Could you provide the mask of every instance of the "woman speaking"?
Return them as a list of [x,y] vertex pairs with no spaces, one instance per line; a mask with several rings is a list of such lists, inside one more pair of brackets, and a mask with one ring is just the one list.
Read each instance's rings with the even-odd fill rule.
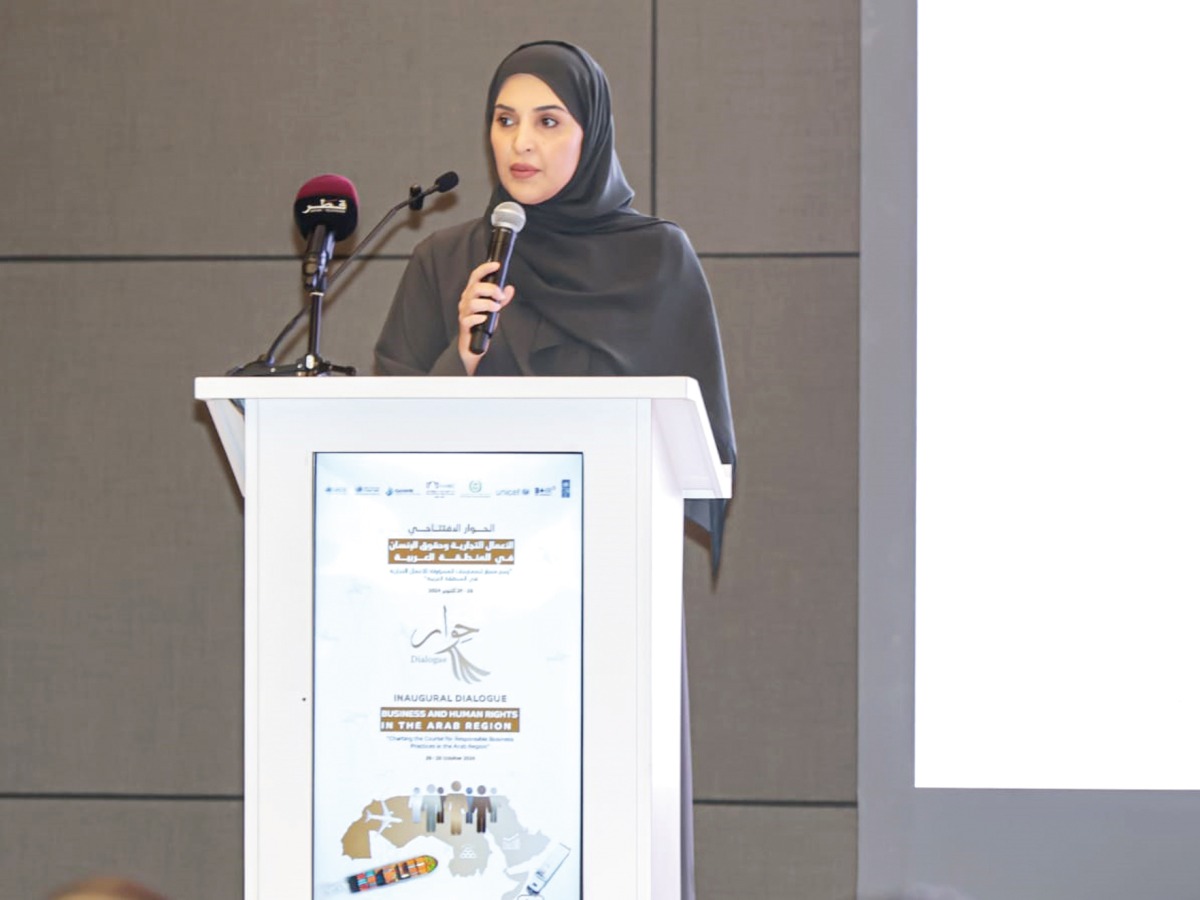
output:
[[[609,87],[604,72],[584,50],[564,42],[546,41],[521,45],[500,63],[489,88],[486,109],[490,149],[497,182],[485,216],[439,231],[418,244],[404,274],[376,348],[377,369],[382,375],[502,376],[691,376],[699,382],[722,463],[735,463],[735,444],[719,330],[708,284],[686,234],[674,223],[637,213],[616,153]],[[520,204],[526,221],[512,247],[505,287],[489,280],[503,263],[488,260],[493,210],[500,204]],[[691,792],[685,663],[683,759],[683,898],[693,899]],[[714,570],[719,559],[725,500],[687,500],[685,514],[709,532]],[[472,333],[492,315],[498,323],[484,353],[472,348]]]

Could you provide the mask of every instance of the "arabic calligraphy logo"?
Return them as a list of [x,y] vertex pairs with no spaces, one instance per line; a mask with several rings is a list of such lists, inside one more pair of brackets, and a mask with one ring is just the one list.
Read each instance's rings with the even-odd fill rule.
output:
[[345,214],[348,210],[347,200],[343,199],[339,199],[333,202],[322,197],[319,202],[314,204],[309,204],[304,210],[304,214],[316,212],[323,212]]
[[457,623],[451,628],[448,623],[448,614],[447,607],[443,606],[443,628],[432,630],[419,641],[415,640],[418,632],[414,631],[409,641],[414,649],[420,648],[437,635],[442,637],[438,643],[446,643],[443,647],[433,652],[447,655],[451,663],[455,677],[459,680],[468,683],[476,683],[490,673],[467,660],[459,645],[470,642],[480,629]]

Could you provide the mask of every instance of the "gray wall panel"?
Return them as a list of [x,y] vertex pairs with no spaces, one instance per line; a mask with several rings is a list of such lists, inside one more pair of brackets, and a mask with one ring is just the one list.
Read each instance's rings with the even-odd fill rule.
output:
[[658,212],[683,224],[701,251],[756,253],[854,251],[857,247],[858,161],[858,0],[755,0],[733,4],[709,1],[701,11],[689,0],[663,0],[659,5],[657,136],[660,158],[657,168]]
[[689,545],[686,585],[697,797],[852,801],[855,791],[856,496],[857,466],[853,448],[857,439],[857,267],[852,260],[707,260],[705,261],[719,309],[739,446],[739,466],[718,590],[712,591],[702,549]]
[[699,900],[851,900],[855,895],[853,871],[856,849],[856,816],[852,810],[833,809],[704,806],[696,808],[697,882]]
[[[484,103],[489,76],[502,55],[521,41],[552,36],[582,41],[613,73],[622,145],[635,187],[649,186],[650,58],[648,31],[630,41],[628,25],[649,22],[648,0],[592,0],[557,7],[526,0],[496,16],[494,5],[480,2],[265,2],[61,2],[16,0],[0,11],[0,155],[20,178],[8,195],[9,213],[0,224],[0,244],[6,254],[294,253],[291,203],[300,185],[319,172],[337,171],[353,179],[362,199],[362,220],[369,225],[405,195],[412,180],[428,184],[443,171],[456,168],[464,180],[458,194],[462,218],[482,212],[490,189],[484,161]],[[387,245],[388,252],[407,252],[415,234],[401,229]]]
[[241,896],[241,802],[233,801],[10,800],[0,798],[0,870],[3,874],[3,896],[15,900],[41,900],[52,890],[82,878],[102,874],[131,878],[167,894],[173,900],[227,900]]
[[[22,376],[0,381],[0,418],[11,425],[0,432],[0,506],[10,512],[0,522],[0,722],[0,791],[59,790],[237,792],[241,785],[242,506],[204,411],[192,398],[194,374],[215,374],[258,355],[297,306],[298,263],[0,264],[6,291],[0,358],[24,361]],[[403,262],[369,262],[326,316],[323,347],[330,358],[370,369],[372,347]]]

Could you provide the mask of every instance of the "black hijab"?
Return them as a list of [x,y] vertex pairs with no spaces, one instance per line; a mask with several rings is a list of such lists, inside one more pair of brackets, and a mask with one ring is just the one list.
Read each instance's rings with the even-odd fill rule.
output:
[[[556,196],[545,202],[526,208],[527,227],[537,231],[565,233],[592,233],[635,229],[649,224],[630,207],[634,193],[626,180],[615,151],[613,118],[607,78],[597,63],[583,49],[562,42],[547,41],[521,45],[501,62],[494,75],[489,89],[485,119],[490,127],[497,98],[506,80],[516,74],[532,75],[544,82],[564,103],[583,131],[583,143],[578,166],[572,178]],[[493,194],[489,210],[498,203],[514,199],[498,184]],[[496,160],[491,156],[492,171]]]
[[[549,86],[584,130],[578,169],[559,193],[545,202],[525,207],[527,222],[516,242],[507,280],[518,290],[501,326],[516,360],[528,360],[564,341],[580,342],[607,359],[605,370],[621,375],[689,375],[699,382],[722,462],[735,464],[736,452],[720,338],[708,283],[685,233],[671,222],[637,213],[631,206],[634,193],[625,177],[616,152],[610,92],[604,71],[583,49],[564,42],[544,41],[521,45],[499,64],[488,91],[486,120],[490,129],[497,97],[506,79],[515,74],[533,75]],[[719,558],[726,501],[687,501],[687,514],[710,533],[714,573]],[[541,320],[531,330],[511,321],[518,306],[536,311]],[[512,199],[498,182],[488,208]],[[486,374],[486,356],[478,372]]]

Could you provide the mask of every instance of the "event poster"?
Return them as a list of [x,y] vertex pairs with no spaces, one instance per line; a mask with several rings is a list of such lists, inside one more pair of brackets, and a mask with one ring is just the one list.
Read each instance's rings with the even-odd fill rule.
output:
[[522,897],[573,900],[581,898],[582,582],[582,455],[568,453],[321,453],[315,455],[314,572],[313,861],[314,898],[378,890],[399,900],[517,900]]

